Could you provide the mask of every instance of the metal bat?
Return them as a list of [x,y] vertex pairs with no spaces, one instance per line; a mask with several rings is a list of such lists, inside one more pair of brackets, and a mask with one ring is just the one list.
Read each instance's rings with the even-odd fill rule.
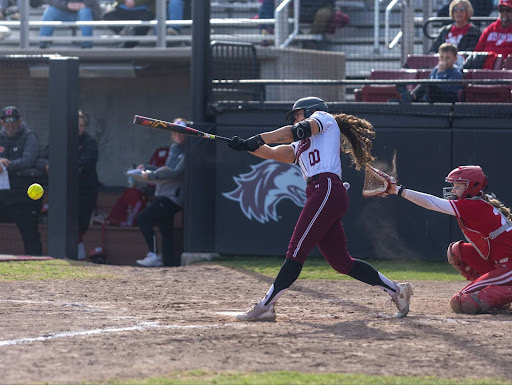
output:
[[190,136],[196,136],[208,139],[219,140],[228,142],[232,139],[221,136],[211,134],[189,127],[178,124],[139,115],[135,115],[133,122],[135,124],[146,126],[171,132],[175,132]]

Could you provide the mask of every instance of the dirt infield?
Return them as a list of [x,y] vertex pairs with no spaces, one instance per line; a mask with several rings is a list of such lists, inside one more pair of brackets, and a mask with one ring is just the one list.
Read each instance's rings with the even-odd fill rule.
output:
[[59,383],[76,383],[84,381],[104,381],[114,378],[141,378],[164,375],[172,371],[194,369],[256,371],[291,370],[306,372],[363,373],[379,375],[433,375],[443,377],[500,377],[512,379],[510,367],[512,324],[512,310],[477,316],[456,315],[449,310],[448,301],[461,286],[461,282],[414,282],[415,288],[410,316],[403,319],[392,318],[395,308],[387,304],[387,294],[355,281],[299,281],[279,301],[277,322],[257,323],[236,323],[230,313],[246,308],[250,300],[265,293],[273,279],[211,264],[199,264],[184,267],[148,269],[120,266],[104,266],[105,271],[118,278],[108,279],[38,282],[0,282],[0,371],[2,384]]

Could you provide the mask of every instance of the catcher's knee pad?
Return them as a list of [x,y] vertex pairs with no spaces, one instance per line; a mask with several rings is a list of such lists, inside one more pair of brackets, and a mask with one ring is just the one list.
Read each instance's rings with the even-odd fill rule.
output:
[[447,256],[448,262],[458,270],[460,271],[460,266],[462,263],[462,257],[460,249],[460,243],[464,241],[456,241],[458,242],[453,242],[448,246],[447,251]]
[[473,314],[477,314],[482,312],[482,310],[478,296],[478,292],[474,293],[458,293],[451,298],[450,304],[452,311],[456,313]]
[[476,279],[480,276],[476,270],[471,267],[466,265],[463,261],[462,253],[460,248],[463,241],[452,242],[448,247],[447,252],[447,260],[456,270],[460,272],[462,276],[468,280],[472,281]]

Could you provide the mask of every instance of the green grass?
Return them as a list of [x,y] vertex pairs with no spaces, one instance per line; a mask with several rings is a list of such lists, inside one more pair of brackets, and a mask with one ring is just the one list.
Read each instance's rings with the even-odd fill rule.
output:
[[248,373],[229,372],[219,373],[204,371],[185,371],[171,373],[166,377],[150,378],[142,380],[123,380],[109,381],[108,384],[117,385],[170,385],[174,384],[187,385],[207,385],[211,384],[222,385],[285,385],[289,384],[300,385],[335,385],[339,384],[346,385],[389,385],[393,384],[418,385],[510,385],[512,382],[499,378],[487,378],[483,379],[471,378],[447,379],[432,376],[426,377],[407,377],[328,373],[322,374],[302,373],[291,371],[283,371],[256,373],[252,372]]
[[[403,261],[392,261],[372,260],[368,262],[375,268],[383,274],[394,280],[424,280],[445,281],[464,280],[456,270],[446,262]],[[284,257],[223,257],[215,259],[213,263],[232,268],[243,269],[249,271],[258,273],[272,277],[275,277],[284,261]],[[301,273],[299,279],[328,279],[336,280],[351,279],[350,277],[338,273],[328,265],[328,263],[322,258],[308,258]]]
[[102,279],[107,279],[115,276],[105,273],[101,265],[96,265],[89,263],[68,260],[54,259],[56,260],[36,261],[22,261],[0,262],[0,281],[17,281],[40,280],[49,280],[56,279],[60,280],[87,279],[95,278]]

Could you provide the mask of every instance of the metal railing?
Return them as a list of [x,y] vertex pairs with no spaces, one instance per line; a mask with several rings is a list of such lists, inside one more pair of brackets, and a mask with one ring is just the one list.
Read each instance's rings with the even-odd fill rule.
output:
[[[11,29],[19,29],[19,48],[25,49],[35,42],[80,42],[85,40],[97,43],[111,43],[129,41],[148,42],[155,43],[155,47],[165,47],[167,42],[190,42],[192,37],[186,34],[174,35],[167,35],[167,26],[192,27],[192,20],[167,20],[166,13],[166,0],[157,0],[156,20],[146,21],[136,20],[114,21],[79,21],[75,22],[53,21],[39,21],[29,20],[29,9],[26,1],[20,1],[20,21],[0,21],[0,26],[5,26]],[[218,18],[213,18],[209,21],[212,27],[224,27],[251,28],[267,25],[273,25],[275,32],[273,38],[275,46],[283,48],[289,45],[295,40],[321,40],[323,35],[310,35],[300,34],[299,25],[300,0],[283,0],[275,10],[274,19]],[[68,29],[72,30],[82,27],[95,27],[95,32],[99,29],[107,29],[111,27],[152,27],[155,35],[142,35],[136,36],[115,34],[110,31],[104,34],[84,37],[79,34],[61,35],[46,37],[30,34],[31,30],[38,29],[45,26],[51,26],[57,29]],[[269,36],[258,33],[248,34],[218,34],[214,32],[211,36],[211,40],[238,41],[245,41],[258,43],[269,40]],[[294,1],[294,14],[292,19],[288,14],[290,1]],[[289,25],[293,25],[293,31],[289,32]]]
[[[429,30],[429,26],[434,23],[443,23],[450,24],[454,23],[453,19],[449,17],[430,17],[423,22],[423,34],[430,39],[435,39],[438,35],[431,35]],[[498,19],[495,17],[472,17],[470,22],[484,22],[490,24]]]

